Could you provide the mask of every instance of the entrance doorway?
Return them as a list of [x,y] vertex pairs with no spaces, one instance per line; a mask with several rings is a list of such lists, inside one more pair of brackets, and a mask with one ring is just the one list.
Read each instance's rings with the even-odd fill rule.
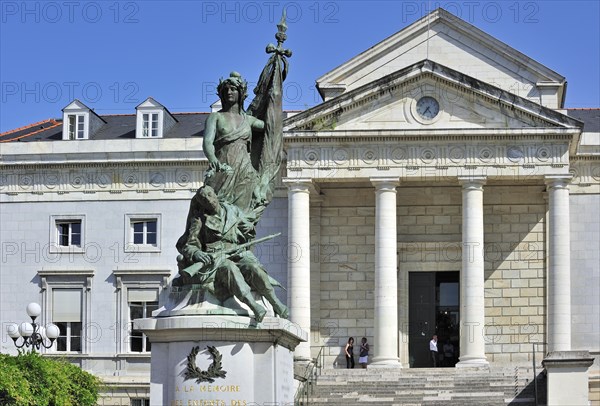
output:
[[460,296],[459,285],[459,272],[409,272],[409,362],[411,368],[432,367],[432,363],[429,348],[429,343],[435,333],[438,337],[438,349],[439,359],[438,366],[449,367],[454,367],[458,360],[459,348],[459,300]]

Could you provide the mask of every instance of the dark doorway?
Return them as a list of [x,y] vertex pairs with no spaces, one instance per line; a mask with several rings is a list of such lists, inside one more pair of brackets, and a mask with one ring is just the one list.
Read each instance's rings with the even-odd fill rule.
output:
[[438,337],[438,347],[439,359],[438,366],[454,367],[457,361],[459,352],[459,272],[409,272],[409,359],[410,367],[432,367],[429,349],[429,342],[435,333]]

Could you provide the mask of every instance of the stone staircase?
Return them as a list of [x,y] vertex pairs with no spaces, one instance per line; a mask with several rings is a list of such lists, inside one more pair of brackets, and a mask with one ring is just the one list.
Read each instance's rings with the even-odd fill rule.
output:
[[[380,406],[451,406],[476,405],[481,406],[504,405],[535,406],[533,378],[533,369],[529,367],[492,367],[475,369],[457,368],[435,368],[393,370],[387,369],[325,369],[311,384],[308,398],[296,403],[298,405],[350,405],[367,404]],[[545,376],[538,375],[538,405],[545,405]],[[539,374],[543,368],[537,368]]]

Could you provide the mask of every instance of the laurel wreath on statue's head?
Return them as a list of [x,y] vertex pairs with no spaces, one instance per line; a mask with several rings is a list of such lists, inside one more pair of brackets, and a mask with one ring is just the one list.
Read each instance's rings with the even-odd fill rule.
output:
[[222,369],[222,356],[215,346],[206,346],[213,360],[211,364],[205,372],[196,366],[196,357],[199,352],[199,346],[197,346],[192,348],[191,352],[187,357],[187,370],[185,373],[185,380],[195,379],[196,383],[207,382],[214,382],[214,378],[225,378],[227,372]]

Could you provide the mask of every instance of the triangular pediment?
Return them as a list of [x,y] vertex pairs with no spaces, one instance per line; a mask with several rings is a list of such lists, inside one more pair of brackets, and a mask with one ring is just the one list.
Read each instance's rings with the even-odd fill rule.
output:
[[[325,102],[286,120],[285,127],[287,131],[421,130],[502,129],[551,128],[579,128],[582,124],[567,116],[489,84],[463,74],[450,68],[425,60]],[[419,102],[424,97],[433,98],[440,110],[432,116],[429,111],[419,111]]]
[[148,97],[148,98],[137,106],[136,109],[154,108],[165,109],[165,108],[161,103],[157,102],[154,98],[150,97]]
[[88,111],[91,109],[79,100],[75,99],[65,107],[61,110],[64,112],[71,111]]
[[409,66],[421,60],[428,59],[515,94],[551,108],[561,108],[564,100],[565,84],[564,77],[550,69],[448,12],[442,9],[438,9],[377,44],[317,79],[317,87],[325,101],[351,91]]

